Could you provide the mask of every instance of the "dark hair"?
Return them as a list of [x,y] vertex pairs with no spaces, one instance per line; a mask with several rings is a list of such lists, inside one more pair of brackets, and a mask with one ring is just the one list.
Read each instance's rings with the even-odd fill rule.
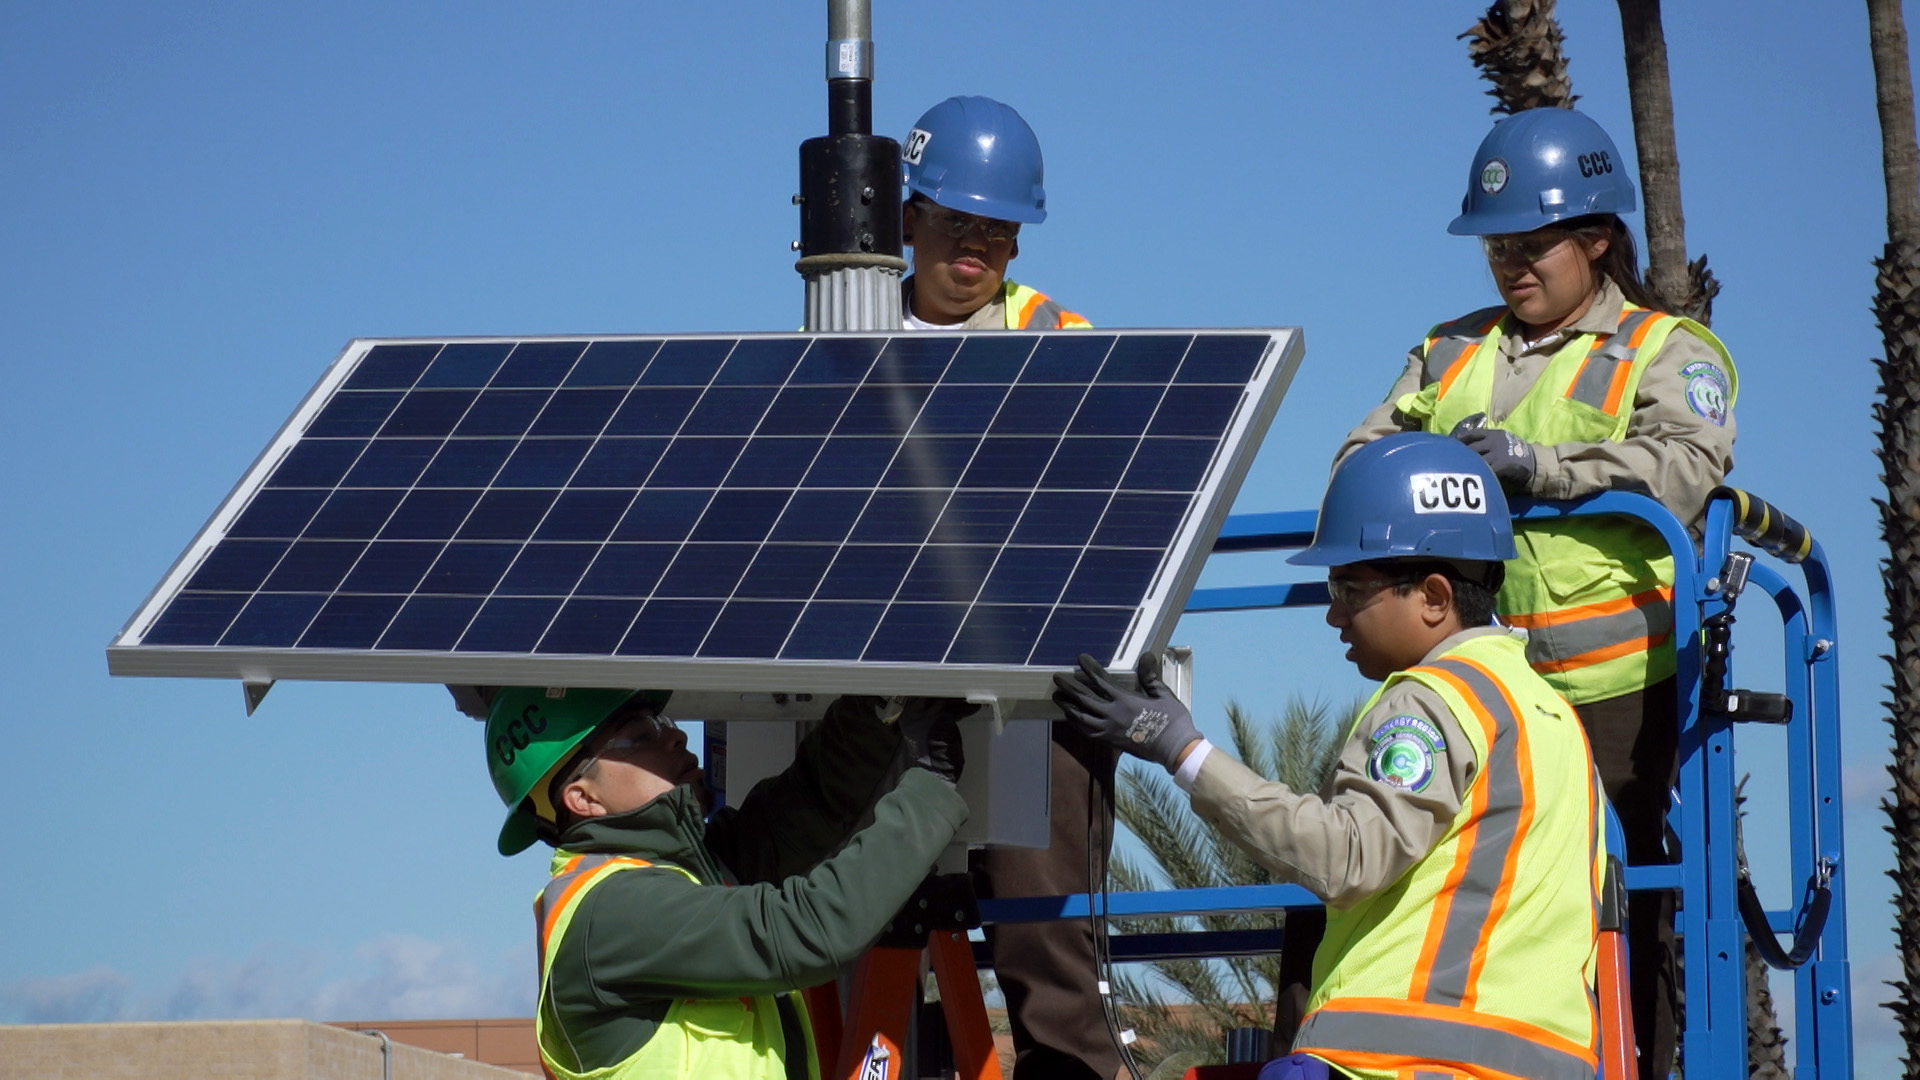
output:
[[1608,248],[1593,264],[1596,273],[1612,280],[1629,302],[1641,307],[1659,309],[1663,305],[1643,281],[1639,267],[1637,248],[1632,232],[1621,218],[1613,214],[1598,214],[1573,218],[1561,223],[1562,227],[1578,232],[1604,234],[1608,242]]
[[1496,597],[1505,575],[1505,564],[1495,561],[1398,558],[1369,561],[1369,565],[1397,583],[1392,587],[1402,596],[1434,573],[1447,578],[1452,588],[1452,610],[1465,628],[1485,627],[1492,623],[1497,610]]

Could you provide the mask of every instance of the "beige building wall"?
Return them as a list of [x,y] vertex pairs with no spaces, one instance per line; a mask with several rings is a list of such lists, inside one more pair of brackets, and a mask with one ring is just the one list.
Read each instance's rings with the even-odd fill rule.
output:
[[[0,1026],[0,1080],[267,1080],[380,1080],[384,1076],[381,1040],[338,1027],[297,1020],[260,1020],[162,1023],[73,1024]],[[395,1037],[391,1047],[391,1080],[524,1080],[525,1073],[408,1045]]]

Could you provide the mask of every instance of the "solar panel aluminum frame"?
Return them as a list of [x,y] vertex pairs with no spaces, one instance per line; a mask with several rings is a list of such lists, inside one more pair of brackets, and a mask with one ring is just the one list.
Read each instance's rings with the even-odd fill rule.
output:
[[[681,714],[720,720],[802,719],[816,717],[823,702],[840,693],[953,695],[991,703],[1003,719],[1052,719],[1050,668],[985,664],[591,656],[159,645],[142,645],[143,636],[331,398],[373,348],[380,345],[782,338],[814,335],[737,333],[456,337],[356,339],[349,342],[108,647],[108,664],[112,675],[227,678],[264,685],[281,679],[472,684],[671,688]],[[1267,334],[1270,339],[1206,470],[1197,496],[1188,509],[1114,658],[1115,669],[1129,668],[1140,654],[1165,645],[1252,460],[1305,351],[1299,328],[1234,328],[1233,333]],[[1113,335],[1223,332],[1177,328],[1099,331]],[[1086,333],[1071,330],[1033,332],[1031,336]]]

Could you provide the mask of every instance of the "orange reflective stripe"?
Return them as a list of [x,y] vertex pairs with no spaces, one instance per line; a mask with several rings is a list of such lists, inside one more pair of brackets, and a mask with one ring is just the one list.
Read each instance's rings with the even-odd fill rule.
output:
[[1627,640],[1568,657],[1545,661],[1536,661],[1530,665],[1541,674],[1565,672],[1595,665],[1635,653],[1648,651],[1666,645],[1672,638],[1671,632],[1658,635]]
[[1597,1067],[1597,1056],[1591,1048],[1572,1041],[1541,1027],[1508,1017],[1396,998],[1349,997],[1332,999],[1314,1013],[1359,1013],[1414,1017],[1498,1031],[1579,1059]]
[[1661,586],[1634,595],[1550,611],[1524,614],[1501,614],[1500,621],[1510,626],[1528,629],[1550,624],[1562,624],[1588,618],[1598,618],[1617,614],[1656,603],[1671,603],[1674,589],[1670,586]]
[[[1490,797],[1490,784],[1480,783],[1474,785],[1469,797],[1468,820],[1472,823],[1457,834],[1455,856],[1442,887],[1435,899],[1409,991],[1410,998],[1419,999],[1426,997],[1437,957],[1448,926],[1452,902],[1471,865],[1479,823],[1484,817]],[[1496,733],[1496,723],[1469,691],[1461,695],[1472,707],[1474,720],[1481,726],[1486,746],[1492,748]],[[1452,679],[1437,668],[1421,667],[1414,670]]]
[[1016,325],[1021,328],[1026,328],[1029,324],[1035,309],[1047,299],[1044,295],[1036,291],[1027,300],[1021,307],[1017,315]]
[[[1439,381],[1439,395],[1444,396],[1478,351],[1480,343],[1474,343],[1463,350],[1459,358],[1448,368]],[[1483,339],[1500,321],[1505,316],[1503,312],[1475,330],[1472,336]]]
[[[1517,877],[1517,865],[1534,817],[1535,794],[1533,789],[1529,742],[1524,723],[1513,724],[1514,751],[1521,793],[1519,817],[1502,866],[1500,879],[1485,920],[1485,930],[1474,950],[1462,1003],[1463,1008],[1473,1008],[1477,1000],[1477,983],[1486,963],[1492,930],[1500,921],[1511,901],[1512,890]],[[1523,714],[1504,683],[1482,664],[1464,657],[1450,658],[1477,670],[1499,691],[1510,714],[1517,718]],[[1448,680],[1470,702],[1478,697],[1468,687],[1449,672],[1441,671],[1441,677]]]
[[[574,898],[590,883],[622,866],[649,867],[653,864],[644,860],[625,857],[614,857],[578,877],[567,885],[557,899],[545,913],[541,926],[540,949],[543,958],[549,944],[549,939],[561,912],[566,911]],[[563,873],[577,865],[584,856],[569,861],[563,869]]]

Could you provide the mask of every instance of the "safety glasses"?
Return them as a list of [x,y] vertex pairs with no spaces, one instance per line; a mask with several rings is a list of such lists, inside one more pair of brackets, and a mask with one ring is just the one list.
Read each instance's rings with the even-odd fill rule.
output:
[[1528,233],[1490,236],[1482,237],[1483,250],[1487,259],[1493,264],[1518,266],[1538,263],[1576,235],[1573,231],[1558,229],[1543,229]]
[[1389,588],[1397,588],[1410,585],[1411,581],[1395,578],[1352,578],[1334,579],[1330,578],[1326,585],[1333,603],[1344,605],[1350,611],[1357,611],[1369,604],[1379,593]]
[[977,229],[987,243],[999,243],[1015,239],[1020,229],[1019,223],[951,211],[922,202],[917,207],[923,223],[942,235],[958,240]]

